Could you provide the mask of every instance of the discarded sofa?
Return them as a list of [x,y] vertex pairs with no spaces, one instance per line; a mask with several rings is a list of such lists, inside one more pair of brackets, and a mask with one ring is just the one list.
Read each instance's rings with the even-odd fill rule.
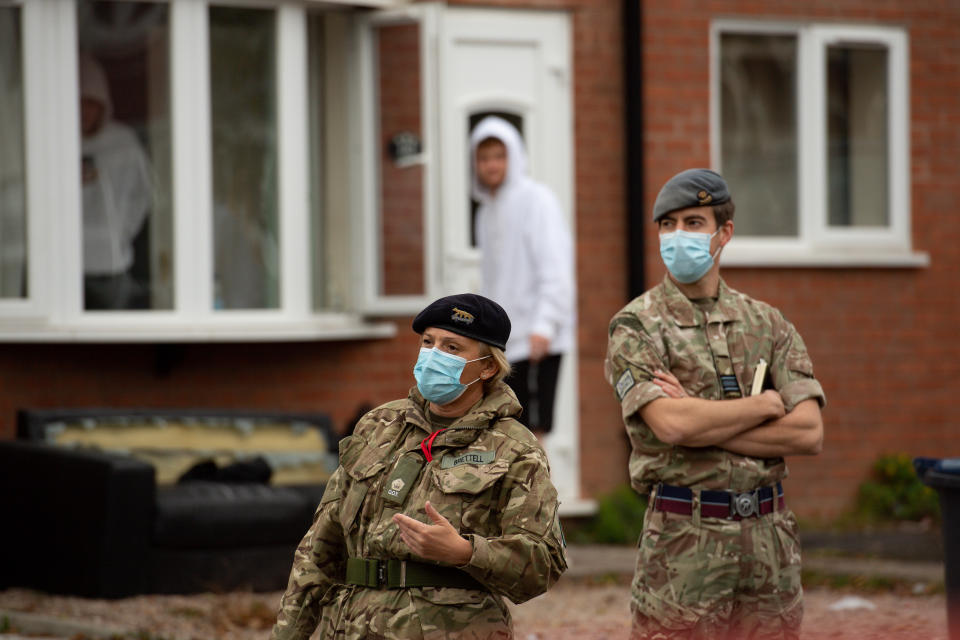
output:
[[21,587],[88,597],[114,598],[145,593],[184,593],[246,589],[260,591],[284,588],[296,545],[308,528],[330,474],[336,469],[338,438],[327,415],[249,411],[76,409],[72,410],[25,410],[18,413],[17,440],[0,442],[0,588]]

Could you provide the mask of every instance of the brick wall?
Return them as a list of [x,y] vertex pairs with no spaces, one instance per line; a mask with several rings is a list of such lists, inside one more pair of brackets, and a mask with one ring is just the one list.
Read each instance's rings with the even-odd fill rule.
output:
[[[960,120],[960,6],[928,1],[910,3],[842,1],[794,3],[648,1],[644,2],[643,30],[646,145],[646,195],[648,211],[661,184],[677,170],[691,166],[709,166],[709,27],[711,18],[747,17],[904,26],[910,39],[912,224],[914,249],[930,253],[931,267],[916,269],[727,269],[723,274],[731,286],[778,306],[802,333],[828,397],[825,451],[820,457],[790,459],[789,503],[804,517],[830,516],[849,506],[877,454],[902,450],[910,455],[959,456],[957,405],[951,399],[960,369],[960,349],[950,330],[959,313],[957,274],[960,263],[960,223],[950,202],[959,185],[955,167],[960,138],[957,125]],[[654,229],[649,228],[646,246],[649,284],[663,275]]]
[[422,139],[421,125],[420,40],[419,26],[415,24],[399,24],[378,27],[378,38],[380,169],[381,191],[380,204],[382,237],[381,292],[388,295],[421,294],[425,291],[424,275],[423,170],[421,165],[398,166],[389,153],[389,143],[394,136],[403,133],[413,133]]

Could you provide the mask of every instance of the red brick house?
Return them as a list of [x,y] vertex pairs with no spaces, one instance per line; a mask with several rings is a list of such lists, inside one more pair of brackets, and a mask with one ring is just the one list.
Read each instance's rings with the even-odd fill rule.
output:
[[[485,113],[503,113],[518,123],[530,148],[532,174],[551,185],[567,209],[576,241],[579,343],[562,374],[564,419],[548,446],[568,514],[589,512],[592,500],[626,480],[626,445],[614,396],[602,376],[607,323],[614,310],[663,277],[649,211],[660,184],[681,167],[712,166],[727,175],[737,201],[737,241],[722,258],[728,283],[779,307],[803,334],[828,397],[825,452],[817,458],[790,460],[789,500],[800,515],[830,517],[847,507],[879,452],[958,456],[949,379],[960,377],[960,352],[948,328],[960,309],[955,297],[960,223],[951,215],[960,119],[960,8],[934,2],[825,2],[789,3],[556,0],[406,4],[388,0],[209,3],[184,0],[150,3],[24,0],[0,5],[0,117],[0,390],[0,438],[14,438],[16,410],[25,407],[217,407],[326,410],[344,430],[360,407],[405,395],[417,347],[408,322],[432,297],[476,287],[476,252],[471,239],[465,146],[468,127]],[[77,102],[82,83],[75,70],[81,49],[99,59],[113,95],[113,117],[134,132],[152,164],[151,214],[134,239],[134,270],[146,300],[108,311],[85,302],[84,218],[88,208]]]

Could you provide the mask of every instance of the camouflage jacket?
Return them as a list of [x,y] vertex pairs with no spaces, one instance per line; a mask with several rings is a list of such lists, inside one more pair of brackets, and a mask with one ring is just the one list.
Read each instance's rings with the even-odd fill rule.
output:
[[[340,468],[333,474],[310,527],[295,553],[289,584],[283,597],[273,638],[308,638],[319,623],[322,637],[353,638],[406,638],[439,637],[478,638],[511,637],[509,613],[500,596],[519,603],[545,592],[567,568],[557,512],[558,501],[545,453],[530,432],[514,419],[521,407],[509,387],[501,383],[435,439],[432,445],[433,460],[427,463],[420,444],[434,429],[426,415],[426,402],[414,387],[407,399],[391,402],[369,412],[358,422],[354,434],[340,442]],[[473,545],[472,559],[462,569],[490,591],[430,587],[381,590],[344,585],[347,557],[418,560],[403,543],[391,516],[399,512],[432,525],[424,506],[428,499]],[[407,478],[413,483],[397,505],[396,478],[400,464],[424,465]]]
[[658,369],[674,373],[689,396],[715,400],[724,398],[719,369],[732,370],[743,396],[749,394],[756,367],[761,358],[767,361],[773,387],[779,392],[788,412],[805,399],[816,398],[823,406],[825,398],[800,335],[776,308],[731,289],[721,279],[718,300],[706,314],[680,291],[668,276],[662,283],[627,304],[611,319],[604,373],[620,401],[624,422],[633,447],[630,462],[631,481],[636,490],[646,494],[654,484],[661,483],[698,488],[743,491],[777,482],[787,475],[783,458],[760,459],[737,454],[715,447],[694,448],[664,444],[642,420],[639,409],[655,399],[668,397],[653,381],[653,372]]

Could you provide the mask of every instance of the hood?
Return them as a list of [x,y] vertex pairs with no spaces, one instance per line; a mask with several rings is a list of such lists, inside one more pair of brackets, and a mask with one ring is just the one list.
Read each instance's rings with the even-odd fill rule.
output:
[[497,116],[489,116],[480,121],[474,128],[470,136],[470,166],[472,190],[473,197],[478,200],[489,198],[489,189],[481,184],[477,178],[475,167],[476,149],[480,142],[489,138],[496,138],[506,146],[508,161],[506,176],[501,189],[517,182],[526,175],[527,167],[527,155],[523,141],[517,129],[507,121]]
[[113,109],[107,77],[100,63],[91,55],[87,53],[82,53],[79,58],[79,71],[80,93],[81,98],[87,98],[95,100],[104,106],[104,113],[100,125],[101,129],[106,122],[111,121],[113,114]]

